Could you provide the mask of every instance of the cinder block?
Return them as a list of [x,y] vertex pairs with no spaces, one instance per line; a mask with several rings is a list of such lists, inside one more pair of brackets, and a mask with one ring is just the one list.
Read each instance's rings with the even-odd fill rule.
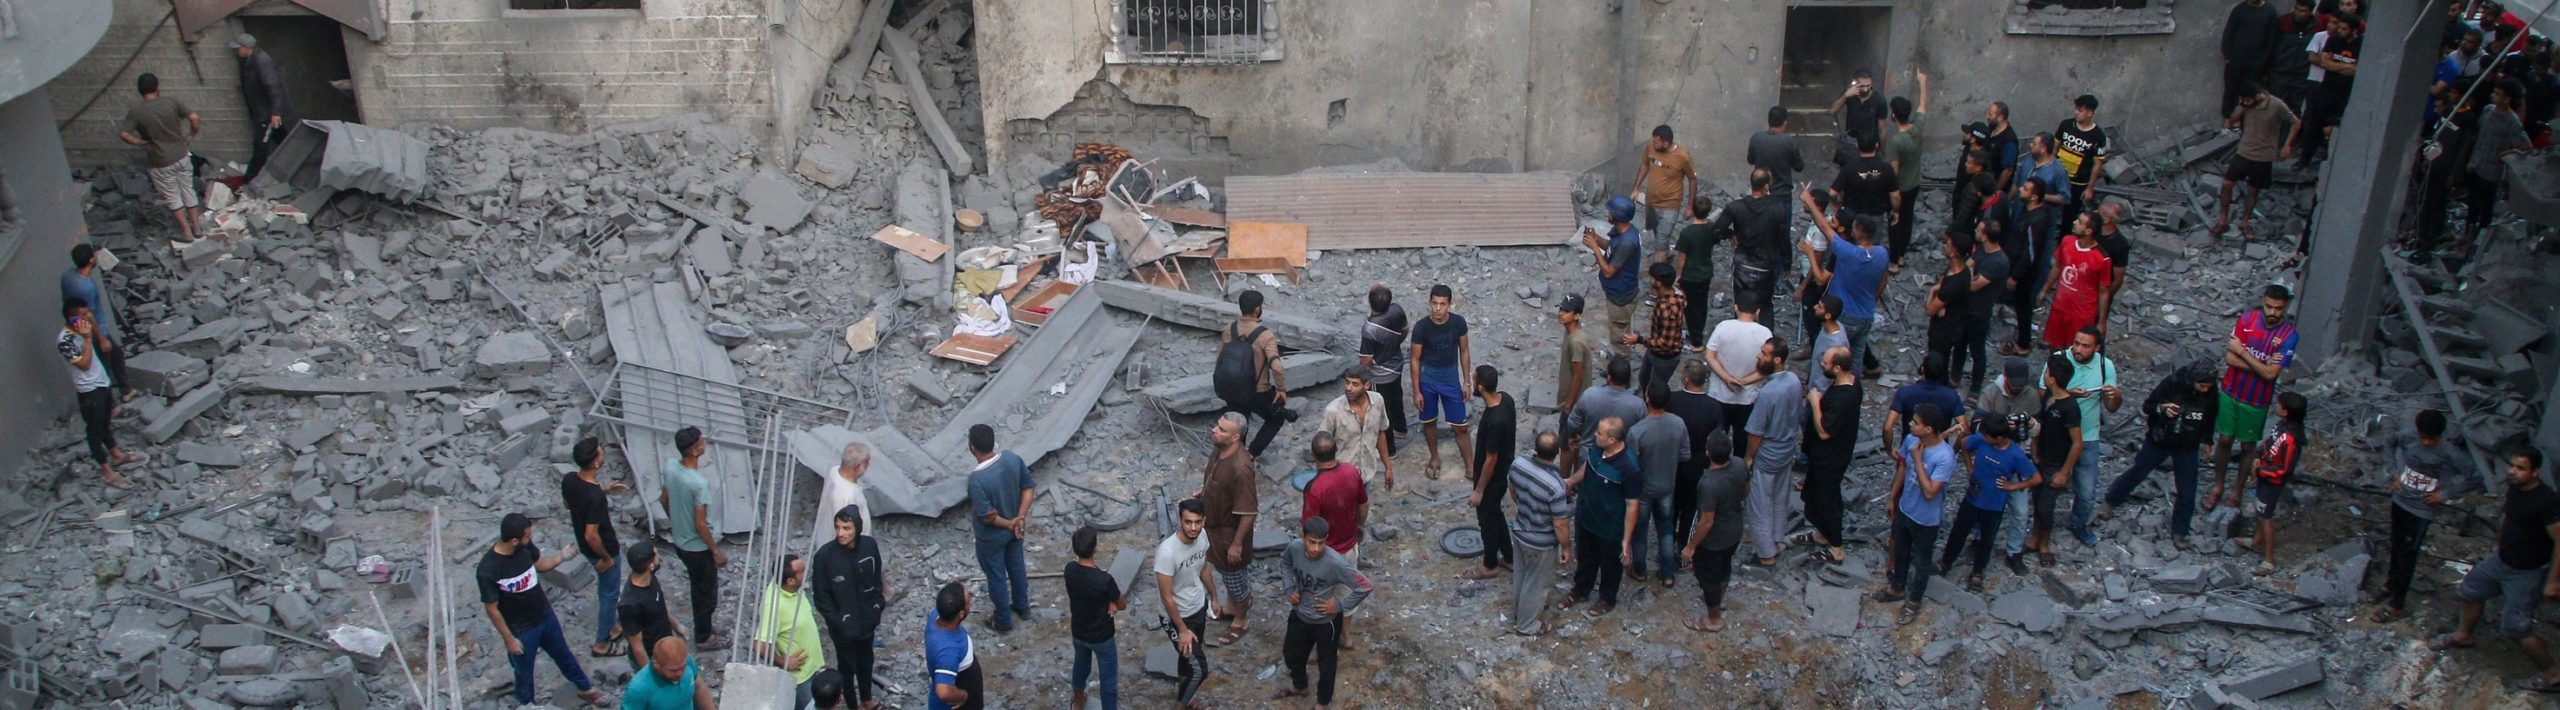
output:
[[155,350],[129,358],[125,363],[132,387],[164,397],[177,397],[206,382],[210,373],[207,361],[165,350]]
[[217,662],[217,673],[221,675],[264,675],[274,673],[278,665],[278,650],[271,645],[252,645],[233,648],[222,652]]
[[226,651],[231,649],[264,644],[268,633],[260,627],[241,624],[208,624],[199,631],[198,645],[206,651]]

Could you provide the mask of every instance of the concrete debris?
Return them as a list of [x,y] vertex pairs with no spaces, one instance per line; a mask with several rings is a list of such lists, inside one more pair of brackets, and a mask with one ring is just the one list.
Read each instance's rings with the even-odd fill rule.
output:
[[167,350],[156,350],[129,357],[125,364],[134,389],[165,397],[176,397],[206,382],[210,376],[207,361]]
[[1823,585],[1809,585],[1805,593],[1808,615],[1815,631],[1834,637],[1849,637],[1855,635],[1860,625],[1861,595],[1855,590]]
[[[1139,283],[1120,281],[1097,281],[1086,290],[1101,296],[1103,303],[1112,307],[1151,316],[1176,324],[1212,331],[1224,330],[1234,322],[1240,312],[1233,303],[1216,298]],[[1302,351],[1353,352],[1351,330],[1308,317],[1279,312],[1266,306],[1262,322],[1280,341],[1284,348]]]
[[[1216,395],[1211,373],[1203,373],[1146,386],[1140,393],[1141,397],[1172,413],[1181,414],[1197,414],[1220,411],[1226,404]],[[1337,381],[1356,359],[1348,355],[1315,352],[1287,354],[1280,358],[1280,365],[1288,375],[1288,382],[1294,392]]]
[[249,393],[306,396],[335,396],[427,392],[447,392],[463,388],[462,382],[448,376],[431,375],[407,377],[393,377],[373,379],[318,378],[283,376],[252,377],[241,381],[240,390]]
[[2326,680],[2325,666],[2320,656],[2315,654],[2284,662],[2251,675],[2217,683],[2223,693],[2253,701],[2260,701]]
[[909,94],[908,103],[927,138],[941,156],[943,163],[950,176],[967,176],[976,172],[975,160],[961,142],[931,91],[922,74],[919,46],[902,32],[883,33],[882,49],[890,59],[902,85]]
[[241,466],[245,461],[243,454],[236,449],[192,442],[186,442],[177,447],[175,455],[178,460],[202,466],[220,468],[231,468]]
[[1990,604],[1989,611],[1993,616],[2022,628],[2031,633],[2042,633],[2061,625],[2061,615],[2053,600],[2037,588],[2029,586],[2001,595]]
[[[896,224],[909,225],[924,237],[947,245],[951,243],[949,229],[953,216],[948,175],[920,161],[912,161],[897,172],[894,188]],[[919,305],[939,305],[949,303],[957,258],[947,253],[940,259],[928,261],[901,250],[891,249],[897,277],[905,302]]]
[[[398,132],[340,121],[306,120],[299,123],[272,154],[269,163],[281,169],[263,172],[249,187],[251,193],[277,199],[294,190],[359,190],[403,203],[415,201],[428,190],[433,180],[430,169],[430,144]],[[315,152],[319,154],[316,170],[305,169]]]
[[538,374],[550,368],[552,363],[552,353],[536,333],[528,331],[512,331],[491,336],[478,347],[473,358],[474,375],[483,378],[502,378]]
[[230,388],[220,385],[206,385],[189,392],[154,416],[147,416],[143,430],[144,438],[155,444],[170,441],[190,422],[209,411],[228,395]]
[[789,180],[774,170],[766,169],[757,173],[741,187],[738,199],[749,207],[745,219],[748,223],[787,233],[798,227],[816,205],[800,195],[798,188]]
[[232,648],[221,652],[216,668],[220,675],[261,675],[274,673],[278,666],[278,649],[269,645],[251,645]]

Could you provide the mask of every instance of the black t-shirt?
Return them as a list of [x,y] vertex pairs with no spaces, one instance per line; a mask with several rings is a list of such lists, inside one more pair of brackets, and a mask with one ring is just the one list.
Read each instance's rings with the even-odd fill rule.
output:
[[1427,368],[1454,370],[1459,364],[1459,341],[1468,334],[1468,326],[1463,316],[1452,312],[1445,323],[1436,322],[1428,316],[1416,320],[1411,327],[1411,340],[1421,348],[1421,365]]
[[[1995,175],[2004,170],[2013,170],[2017,160],[2023,153],[2018,144],[2018,139],[2013,127],[2002,129],[1984,143],[1984,150],[2001,163],[1989,168]],[[2003,191],[2015,187],[2014,173],[2011,180],[2002,182],[1999,186]]]
[[[1517,402],[1507,393],[1500,393],[1501,404],[1485,407],[1479,414],[1476,448],[1476,455],[1480,458],[1487,455],[1496,456],[1494,473],[1487,487],[1489,491],[1504,489],[1507,485],[1509,466],[1517,452]],[[1478,471],[1475,462],[1469,462],[1468,476],[1471,482]]]
[[1880,136],[1877,122],[1887,115],[1888,108],[1884,99],[1880,96],[1870,93],[1866,98],[1851,97],[1845,100],[1843,112],[1844,129],[1850,137],[1861,139]]
[[2547,531],[2548,526],[2560,520],[2560,495],[2547,485],[2539,485],[2530,490],[2510,487],[2504,503],[2497,550],[2502,562],[2509,568],[2519,570],[2536,569],[2551,563],[2554,544]]
[[476,573],[480,602],[495,603],[502,619],[512,633],[541,625],[552,612],[535,566],[541,554],[535,545],[519,545],[513,554],[500,554],[493,548],[482,556]]
[[1122,593],[1115,578],[1106,570],[1073,561],[1066,564],[1063,580],[1069,600],[1073,639],[1086,643],[1097,643],[1114,638],[1115,629],[1110,610],[1111,605],[1121,597]]
[[1881,155],[1855,157],[1843,167],[1831,187],[1840,193],[1843,208],[1860,214],[1880,216],[1892,209],[1892,197],[1899,192],[1899,183],[1894,168]]
[[2098,126],[2084,130],[2078,127],[2076,119],[2066,119],[2055,129],[2057,155],[2074,154],[2079,156],[2076,168],[2069,173],[2068,179],[2074,186],[2085,188],[2092,183],[2097,162],[2110,156],[2110,140]]
[[2105,255],[2116,270],[2129,270],[2130,240],[2120,231],[2100,235],[2097,248]]
[[2042,469],[2057,470],[2068,457],[2072,446],[2082,439],[2070,430],[2080,426],[2081,408],[2076,399],[2066,397],[2055,400],[2035,415],[2037,430],[2034,442],[2035,461]]
[[1936,296],[1946,307],[1941,315],[1928,318],[1926,333],[1927,341],[1934,349],[1962,341],[1963,322],[1969,312],[1972,293],[1970,289],[1973,273],[1968,269],[1960,269],[1955,273],[1942,275],[1936,287]]
[[620,595],[617,607],[618,620],[626,634],[636,633],[642,637],[644,648],[653,648],[658,640],[675,635],[670,615],[663,594],[663,586],[654,578],[649,586],[638,586],[626,581]]
[[1994,304],[2008,302],[2010,298],[2010,289],[2008,284],[2011,268],[2009,253],[2005,251],[1995,252],[1977,249],[1972,256],[1975,273],[1990,282],[1967,303],[1969,318],[1979,320],[1989,318]]
[[1803,447],[1809,467],[1845,467],[1854,454],[1856,440],[1860,431],[1858,422],[1863,392],[1863,384],[1834,384],[1822,391],[1819,403],[1822,419],[1822,430],[1831,434],[1827,440],[1809,426],[1803,435]]
[[[593,561],[607,557],[618,557],[620,550],[617,534],[610,519],[610,505],[604,490],[595,483],[587,481],[576,472],[562,475],[561,494],[568,513],[577,548],[586,559]],[[603,547],[601,551],[589,549],[583,536],[587,525],[597,525],[599,540]]]
[[[2340,59],[2352,62],[2360,61],[2360,50],[2363,37],[2341,38],[2333,32],[2327,39],[2323,47],[2324,51]],[[2336,97],[2344,97],[2349,94],[2354,82],[2354,76],[2335,71],[2329,71],[2324,74],[2321,85],[2324,90]]]
[[[1705,469],[1709,464],[1705,452],[1708,439],[1713,433],[1724,430],[1722,405],[1706,393],[1692,393],[1682,390],[1670,392],[1665,407],[1666,411],[1679,417],[1685,425],[1691,446],[1691,458],[1681,466],[1684,473],[1693,475]],[[1740,456],[1738,449],[1733,455]]]

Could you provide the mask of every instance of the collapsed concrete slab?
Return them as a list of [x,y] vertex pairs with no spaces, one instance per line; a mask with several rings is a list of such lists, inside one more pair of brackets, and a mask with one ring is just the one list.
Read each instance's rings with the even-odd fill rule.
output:
[[929,142],[934,145],[950,175],[965,176],[975,173],[974,158],[966,149],[931,93],[931,89],[922,72],[919,46],[903,32],[884,32],[881,39],[881,48],[889,56],[894,71],[908,94],[908,102]]
[[[1134,323],[1120,323],[1107,314],[1097,298],[1070,297],[1038,332],[1004,356],[1002,368],[944,428],[921,444],[938,464],[965,471],[975,462],[967,452],[966,433],[971,425],[988,424],[996,430],[998,443],[1033,465],[1071,440],[1117,374],[1141,332]],[[1067,389],[1063,397],[1039,396],[1062,383]]]
[[[1128,281],[1096,281],[1084,289],[1099,295],[1105,305],[1154,317],[1172,323],[1210,331],[1224,330],[1238,318],[1239,310],[1235,304],[1213,297]],[[1275,314],[1266,310],[1262,323],[1277,337],[1284,348],[1301,351],[1347,352],[1353,351],[1352,328],[1348,325],[1333,325],[1317,319],[1289,314]]]
[[125,363],[132,388],[165,397],[176,397],[204,383],[211,376],[207,361],[166,350],[156,350],[131,357]]
[[752,224],[787,233],[804,221],[816,205],[801,195],[796,185],[773,169],[767,168],[758,172],[741,186],[738,197],[749,208],[744,220]]
[[240,389],[247,393],[287,395],[296,396],[355,395],[425,392],[447,392],[461,389],[462,382],[452,377],[440,375],[368,379],[279,376],[252,377],[241,381]]
[[[953,220],[948,175],[921,161],[911,161],[898,173],[894,194],[897,223],[947,246],[951,243],[948,226]],[[891,252],[903,300],[918,305],[935,304],[950,297],[953,279],[956,272],[956,257],[946,252],[941,258],[929,261],[893,247]]]
[[146,419],[143,429],[144,438],[154,444],[163,443],[175,437],[191,421],[221,402],[229,392],[230,388],[222,385],[208,385],[199,387],[180,398],[157,415]]
[[2325,680],[2325,667],[2320,656],[2312,655],[2285,662],[2251,675],[2217,684],[2224,693],[2253,701],[2259,701],[2317,683]]
[[[1139,392],[1141,397],[1172,413],[1181,414],[1197,414],[1218,411],[1226,405],[1214,392],[1213,374],[1203,373],[1148,386]],[[1279,361],[1293,392],[1335,381],[1357,360],[1351,356],[1320,352],[1303,352],[1284,355]]]
[[943,472],[921,448],[893,428],[883,427],[864,432],[855,432],[833,425],[789,434],[794,459],[818,475],[832,475],[846,444],[862,443],[872,450],[872,463],[862,478],[866,496],[865,506],[873,516],[904,515],[936,517],[966,499],[966,476]]
[[475,353],[473,363],[475,376],[493,379],[538,374],[549,369],[553,355],[537,334],[529,331],[511,331],[493,335],[481,344]]

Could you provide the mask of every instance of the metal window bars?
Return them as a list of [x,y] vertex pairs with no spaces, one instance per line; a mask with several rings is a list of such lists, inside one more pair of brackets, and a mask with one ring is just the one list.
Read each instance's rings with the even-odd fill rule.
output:
[[668,434],[688,425],[698,427],[706,438],[716,443],[789,456],[788,442],[764,434],[770,422],[785,433],[831,425],[849,427],[853,413],[848,409],[738,384],[724,383],[629,362],[620,362],[599,387],[590,414],[604,420]]
[[1237,65],[1280,59],[1275,7],[1279,0],[1119,0],[1115,2],[1105,60],[1114,63],[1173,65]]
[[[729,662],[781,666],[781,648],[769,641],[791,637],[797,617],[787,609],[772,609],[767,600],[779,594],[780,576],[785,570],[785,556],[795,551],[805,526],[792,524],[797,462],[787,449],[789,431],[778,417],[765,419],[756,450],[753,491],[758,523],[743,546],[745,583],[734,586],[730,630],[737,640],[729,649]],[[825,664],[824,649],[813,649],[803,663]],[[774,633],[767,635],[765,614],[778,611],[784,618],[771,620]],[[805,578],[795,603],[809,604]]]

